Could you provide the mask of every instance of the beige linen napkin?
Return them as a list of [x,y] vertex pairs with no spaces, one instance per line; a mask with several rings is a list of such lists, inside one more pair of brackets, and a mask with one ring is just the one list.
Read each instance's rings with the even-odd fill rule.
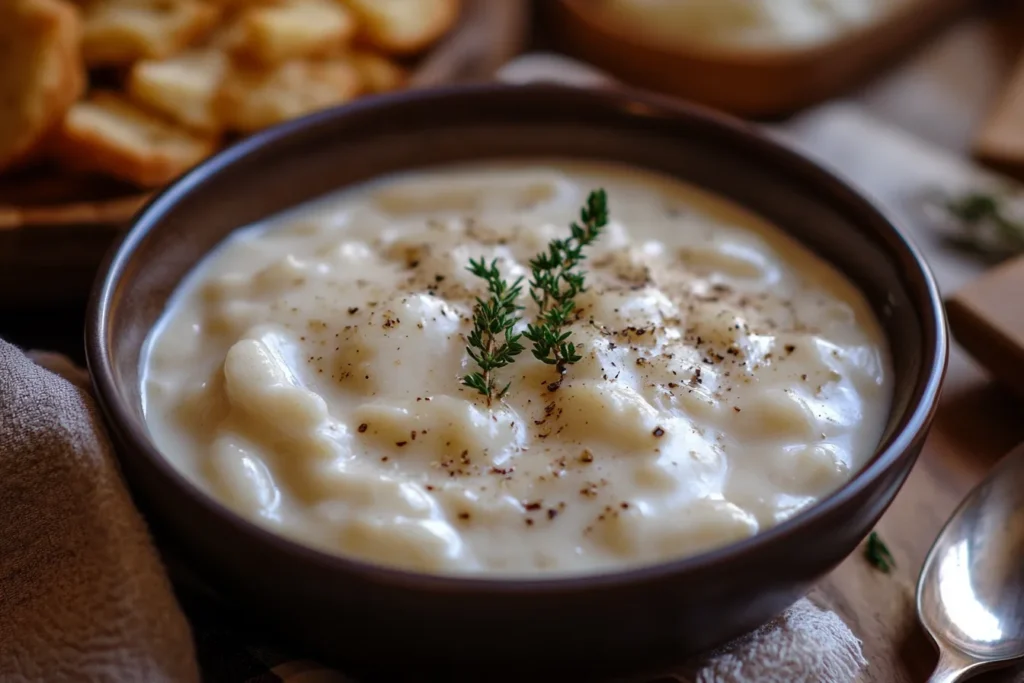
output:
[[12,346],[0,340],[0,682],[189,682],[198,680],[188,624],[177,605],[142,520],[126,492],[92,398],[81,384],[83,375],[60,357],[46,356],[40,359],[66,371],[72,382],[38,366]]

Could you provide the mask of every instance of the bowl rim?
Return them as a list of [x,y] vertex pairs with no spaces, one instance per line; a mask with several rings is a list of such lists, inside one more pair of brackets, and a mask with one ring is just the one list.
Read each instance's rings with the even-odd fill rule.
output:
[[832,35],[806,42],[787,45],[783,43],[740,45],[733,43],[696,42],[689,44],[682,41],[672,44],[661,36],[649,41],[627,21],[616,22],[616,13],[607,11],[594,13],[585,0],[553,0],[589,30],[609,36],[630,49],[653,53],[670,60],[700,60],[720,62],[731,66],[753,68],[793,66],[839,54],[863,42],[874,33],[892,25],[904,23],[921,11],[919,2],[910,2],[893,6],[862,23],[843,29]]
[[[221,519],[239,533],[305,563],[312,563],[336,573],[403,588],[454,594],[544,594],[577,592],[645,583],[689,572],[706,571],[720,564],[737,561],[784,538],[860,496],[925,435],[935,412],[948,358],[948,332],[942,301],[935,278],[919,250],[906,238],[897,221],[842,178],[759,128],[714,110],[661,95],[628,89],[589,89],[550,83],[509,84],[486,83],[407,91],[367,97],[343,107],[322,111],[267,129],[221,151],[190,170],[149,200],[107,253],[91,292],[85,330],[86,358],[96,398],[114,433],[122,440],[122,447],[133,449],[194,504]],[[252,522],[203,491],[162,455],[142,422],[134,419],[119,391],[107,337],[117,286],[131,263],[138,246],[153,227],[199,184],[268,145],[284,141],[304,131],[365,112],[458,98],[485,98],[504,93],[568,98],[613,109],[624,117],[663,117],[694,120],[740,139],[742,143],[775,155],[776,159],[842,195],[843,200],[888,228],[887,247],[917,270],[910,275],[924,287],[914,298],[927,299],[928,305],[917,312],[921,321],[923,361],[911,403],[904,409],[905,425],[877,447],[868,463],[837,489],[781,523],[736,542],[696,554],[653,563],[578,574],[524,575],[432,574],[384,565],[311,547]]]

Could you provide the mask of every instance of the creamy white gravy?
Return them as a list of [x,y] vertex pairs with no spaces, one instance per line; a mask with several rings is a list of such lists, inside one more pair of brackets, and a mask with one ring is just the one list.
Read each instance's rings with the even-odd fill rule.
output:
[[[764,221],[728,203],[671,179],[624,167],[556,162],[455,168],[396,176],[350,190],[238,232],[200,264],[179,288],[149,343],[144,370],[145,416],[155,442],[168,459],[215,498],[263,526],[327,551],[425,572],[518,575],[591,572],[676,558],[733,542],[773,526],[836,489],[873,454],[884,427],[892,390],[887,348],[878,325],[858,291],[833,269]],[[494,259],[507,277],[529,276],[527,261],[556,237],[564,237],[591,188],[606,188],[612,221],[586,260],[588,290],[577,298],[578,320],[569,328],[582,356],[553,392],[554,371],[525,352],[497,376],[512,385],[504,401],[491,404],[459,379],[476,368],[465,351],[475,296],[484,295],[484,282],[465,270],[470,258]],[[525,316],[536,311],[524,291]]]
[[692,44],[728,46],[732,48],[763,47],[781,48],[806,46],[829,41],[850,31],[873,23],[904,4],[904,0],[601,0],[593,8],[614,20],[622,22],[652,39],[669,44]]

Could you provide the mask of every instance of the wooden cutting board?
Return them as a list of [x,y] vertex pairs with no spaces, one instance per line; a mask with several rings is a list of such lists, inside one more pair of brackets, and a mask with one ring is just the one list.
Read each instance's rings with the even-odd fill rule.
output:
[[1024,398],[1024,310],[1018,293],[1024,290],[1024,255],[1010,260],[980,277],[955,293],[947,302],[947,306],[950,328],[958,344],[1002,385]]
[[1017,175],[1024,175],[1024,53],[1022,53],[1015,71],[998,103],[979,132],[975,142],[975,152],[979,159]]
[[[101,260],[112,242],[148,197],[130,186],[99,178],[61,173],[42,167],[14,177],[0,177],[0,308],[23,308],[77,301],[86,296]],[[410,87],[429,87],[451,82],[486,79],[523,48],[529,33],[530,0],[463,0],[463,13],[457,25],[419,62],[411,76]]]
[[979,129],[974,140],[974,153],[982,161],[1020,178],[1024,178],[1024,3],[1020,0],[1009,0],[1005,18],[1008,42],[1013,46],[1017,55],[1017,63],[1013,75],[1007,80],[1001,95],[996,101],[983,124]]

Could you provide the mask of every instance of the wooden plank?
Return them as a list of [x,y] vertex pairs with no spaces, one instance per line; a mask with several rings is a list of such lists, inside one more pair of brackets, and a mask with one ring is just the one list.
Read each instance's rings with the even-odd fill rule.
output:
[[[864,654],[870,664],[861,677],[865,683],[923,683],[935,662],[935,652],[916,619],[914,598],[918,572],[934,538],[964,496],[1003,455],[1024,439],[1021,401],[998,384],[958,345],[953,345],[945,385],[934,427],[914,470],[877,528],[897,559],[896,571],[886,576],[870,567],[860,551],[851,555],[815,589],[814,596],[837,611],[863,643]],[[966,162],[876,120],[857,105],[843,105],[787,124],[784,131],[811,155],[836,168],[885,206],[925,255],[946,298],[970,289],[984,272],[987,264],[949,246],[924,212],[922,202],[926,190],[962,191],[992,180]],[[984,678],[991,683],[1019,681],[1024,671],[1014,670]]]
[[1024,257],[1014,259],[987,273],[956,293],[947,303],[950,328],[957,342],[993,377],[1019,395],[1024,396],[1024,310],[1016,293],[1024,290]]
[[[838,612],[863,642],[864,655],[870,664],[860,679],[866,683],[923,683],[937,659],[931,644],[917,622],[914,604],[916,577],[930,544],[963,496],[985,475],[992,464],[1024,438],[1024,428],[1019,419],[1021,403],[992,383],[958,351],[941,404],[937,421],[916,468],[877,528],[896,557],[897,569],[888,576],[872,569],[859,552],[850,557],[816,588],[815,595]],[[988,683],[1021,681],[1019,669],[985,678]]]
[[976,158],[1004,172],[1019,178],[1024,178],[1024,3],[1020,0],[1007,0],[998,8],[999,40],[996,48],[1010,51],[1017,63],[1013,73],[1008,77],[1002,93],[995,101],[986,118],[979,127],[972,142],[972,151]]
[[1024,167],[1024,53],[1018,61],[1015,73],[1010,80],[1002,97],[990,116],[978,133],[974,147],[975,154],[979,159],[1000,167]]

